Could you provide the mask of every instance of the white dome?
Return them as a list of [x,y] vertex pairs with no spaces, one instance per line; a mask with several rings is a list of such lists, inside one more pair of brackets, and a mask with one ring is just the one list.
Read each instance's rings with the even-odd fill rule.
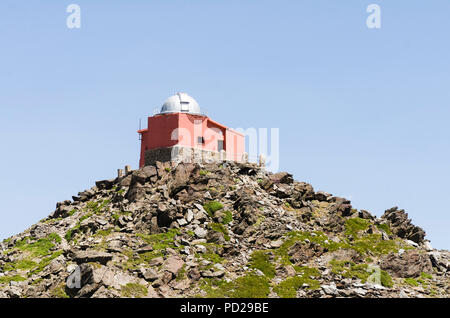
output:
[[174,95],[169,97],[164,103],[161,108],[160,113],[173,113],[182,112],[196,114],[200,114],[200,108],[196,100],[187,94],[185,93],[179,92]]

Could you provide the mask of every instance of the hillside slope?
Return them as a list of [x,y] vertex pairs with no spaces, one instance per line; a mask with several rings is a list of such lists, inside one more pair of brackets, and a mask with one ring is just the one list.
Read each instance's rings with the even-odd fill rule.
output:
[[380,219],[366,211],[353,209],[350,201],[322,192],[315,192],[310,184],[295,181],[289,173],[271,174],[253,164],[184,164],[158,163],[132,172],[122,178],[100,181],[93,188],[80,193],[72,199],[57,204],[56,210],[48,217],[24,232],[3,241],[0,245],[0,297],[448,297],[450,288],[449,271],[449,252],[432,249],[422,229],[412,224],[404,211],[394,208],[387,210]]

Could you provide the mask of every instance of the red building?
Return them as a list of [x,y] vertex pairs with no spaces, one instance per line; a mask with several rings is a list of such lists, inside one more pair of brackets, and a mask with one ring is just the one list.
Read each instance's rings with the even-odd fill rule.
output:
[[148,118],[148,128],[137,131],[141,136],[141,150],[139,166],[143,166],[153,164],[157,161],[181,161],[188,162],[209,161],[230,160],[239,161],[243,160],[245,149],[245,140],[244,135],[212,120],[206,115],[201,113],[198,103],[191,97],[185,93],[177,93],[167,99],[161,108],[160,113]]

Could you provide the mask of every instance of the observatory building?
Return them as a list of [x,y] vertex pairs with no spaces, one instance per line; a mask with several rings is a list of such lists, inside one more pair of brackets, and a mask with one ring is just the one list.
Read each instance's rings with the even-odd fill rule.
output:
[[141,145],[141,149],[139,167],[153,164],[157,161],[195,162],[204,161],[216,161],[227,160],[240,161],[244,160],[245,144],[244,135],[212,120],[206,115],[201,112],[199,105],[194,98],[185,93],[176,93],[165,101],[157,114],[148,118],[148,128],[139,130]]

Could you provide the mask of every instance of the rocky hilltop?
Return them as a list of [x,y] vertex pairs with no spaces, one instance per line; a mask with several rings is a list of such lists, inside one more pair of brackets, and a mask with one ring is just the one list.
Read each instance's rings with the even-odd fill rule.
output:
[[253,164],[228,163],[218,164],[178,164],[157,162],[155,166],[147,166],[116,179],[96,182],[95,186],[66,201],[58,203],[55,211],[47,218],[22,233],[5,240],[0,244],[0,297],[448,297],[450,289],[449,272],[449,252],[434,250],[425,238],[425,231],[412,224],[404,210],[391,208],[378,218],[367,211],[354,209],[350,201],[324,192],[316,192],[310,184],[294,181],[292,175],[284,172],[271,174]]

